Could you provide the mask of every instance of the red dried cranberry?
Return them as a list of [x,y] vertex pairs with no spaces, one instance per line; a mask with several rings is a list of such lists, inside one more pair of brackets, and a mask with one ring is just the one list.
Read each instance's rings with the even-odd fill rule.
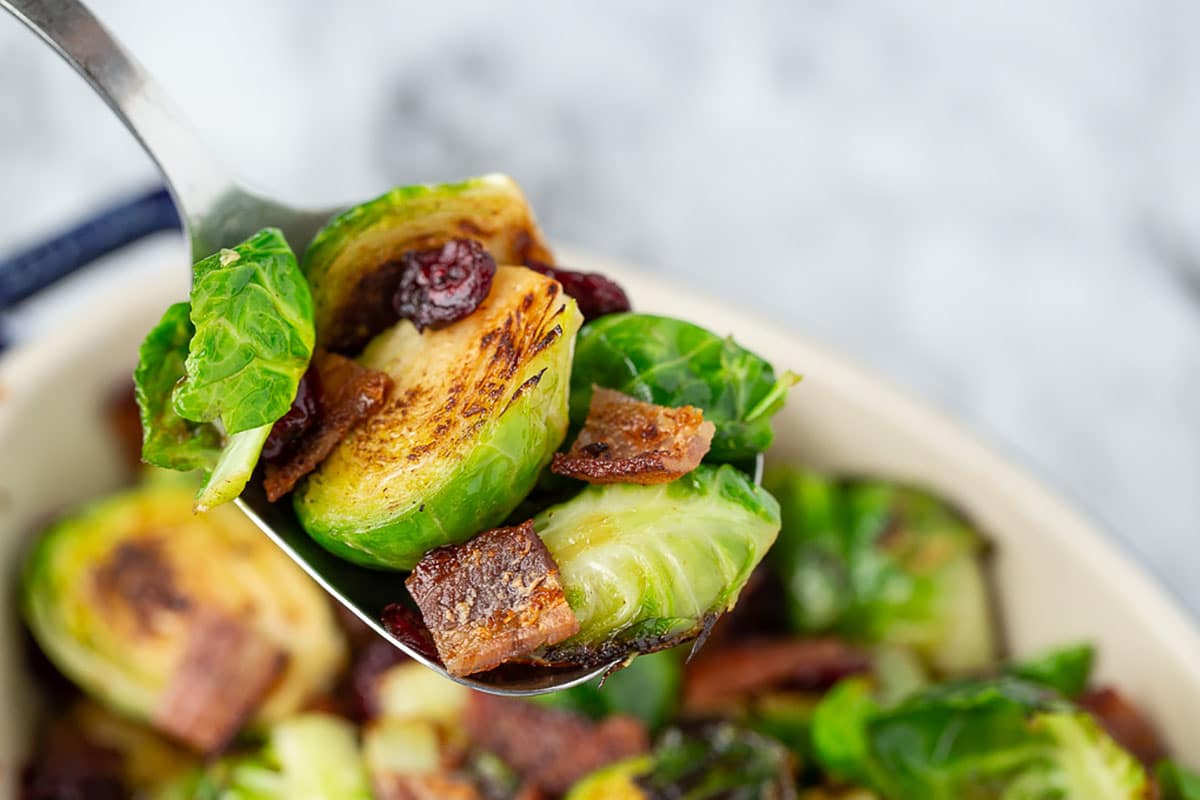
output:
[[317,422],[320,411],[321,384],[318,372],[311,362],[298,385],[297,393],[289,410],[285,415],[275,422],[262,450],[262,459],[275,460],[285,455],[292,444]]
[[490,290],[496,267],[495,261],[479,242],[467,239],[454,239],[439,248],[406,252],[402,258],[404,269],[393,299],[394,308],[400,317],[410,319],[418,329],[449,324],[467,316],[479,306]]
[[385,607],[381,616],[383,627],[393,636],[430,660],[441,663],[430,631],[417,611],[399,603],[392,603]]
[[585,320],[591,320],[607,314],[629,311],[631,307],[628,297],[620,286],[606,277],[597,273],[585,273],[530,260],[525,262],[525,266],[559,282],[562,286],[564,293],[576,300],[578,306]]

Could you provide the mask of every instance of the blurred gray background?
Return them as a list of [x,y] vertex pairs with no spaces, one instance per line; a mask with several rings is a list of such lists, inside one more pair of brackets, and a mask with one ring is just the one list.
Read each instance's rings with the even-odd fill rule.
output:
[[[236,170],[284,197],[327,203],[362,199],[396,184],[505,170],[523,183],[552,239],[635,263],[764,314],[846,353],[933,403],[1044,474],[1106,522],[1198,612],[1200,604],[1200,307],[1187,271],[1200,263],[1200,47],[1200,4],[1126,0],[1029,3],[989,2],[744,2],[706,14],[689,2],[526,3],[302,2],[145,2],[94,0],[96,11],[162,82],[208,141]],[[12,251],[156,180],[152,165],[79,79],[11,19],[0,19],[0,252]],[[11,326],[24,337],[36,336],[87,307],[87,289],[137,260],[103,265],[16,313]]]

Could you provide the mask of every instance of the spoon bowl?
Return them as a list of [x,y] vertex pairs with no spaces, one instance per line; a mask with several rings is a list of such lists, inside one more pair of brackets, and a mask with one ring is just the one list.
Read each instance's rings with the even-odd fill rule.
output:
[[[13,14],[62,56],[108,104],[163,172],[183,223],[193,262],[238,243],[264,227],[279,228],[293,248],[302,251],[318,231],[339,209],[310,210],[297,208],[269,198],[230,177],[173,109],[154,80],[82,3],[73,0],[0,0],[0,6]],[[385,605],[409,597],[398,574],[368,571],[337,558],[316,544],[299,525],[287,504],[272,505],[258,486],[251,486],[235,503],[253,522],[335,599],[378,634],[418,662],[470,688],[500,695],[532,695],[567,688],[598,676],[612,665],[587,669],[505,668],[464,678],[449,675],[437,660],[390,634],[379,621]]]

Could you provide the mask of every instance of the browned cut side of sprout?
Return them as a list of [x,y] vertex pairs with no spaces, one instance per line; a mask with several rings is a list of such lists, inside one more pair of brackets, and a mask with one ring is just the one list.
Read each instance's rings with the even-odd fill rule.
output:
[[695,469],[709,450],[715,430],[714,423],[703,420],[703,411],[691,406],[672,408],[643,402],[613,390],[595,387],[585,424],[568,454],[555,454],[551,469],[555,473],[595,483],[626,483],[653,484],[670,482]]

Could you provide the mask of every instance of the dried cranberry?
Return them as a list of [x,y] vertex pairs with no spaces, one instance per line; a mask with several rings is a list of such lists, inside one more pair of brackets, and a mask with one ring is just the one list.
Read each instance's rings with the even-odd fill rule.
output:
[[262,450],[262,457],[267,460],[275,460],[285,455],[292,444],[314,425],[318,418],[320,411],[321,382],[315,366],[311,363],[298,384],[297,393],[290,409],[285,415],[275,422]]
[[585,320],[591,320],[607,314],[629,311],[631,307],[628,297],[620,286],[608,278],[597,273],[588,273],[571,270],[535,261],[527,260],[525,266],[559,282],[562,286],[564,292],[575,300]]
[[490,290],[496,267],[495,261],[479,242],[467,239],[454,239],[439,248],[406,252],[402,258],[404,269],[393,299],[394,308],[400,317],[410,319],[418,329],[449,324],[467,316],[479,306]]
[[435,662],[441,663],[431,632],[417,611],[399,603],[392,603],[385,607],[382,613],[381,620],[384,628],[394,637],[407,645],[417,652]]

